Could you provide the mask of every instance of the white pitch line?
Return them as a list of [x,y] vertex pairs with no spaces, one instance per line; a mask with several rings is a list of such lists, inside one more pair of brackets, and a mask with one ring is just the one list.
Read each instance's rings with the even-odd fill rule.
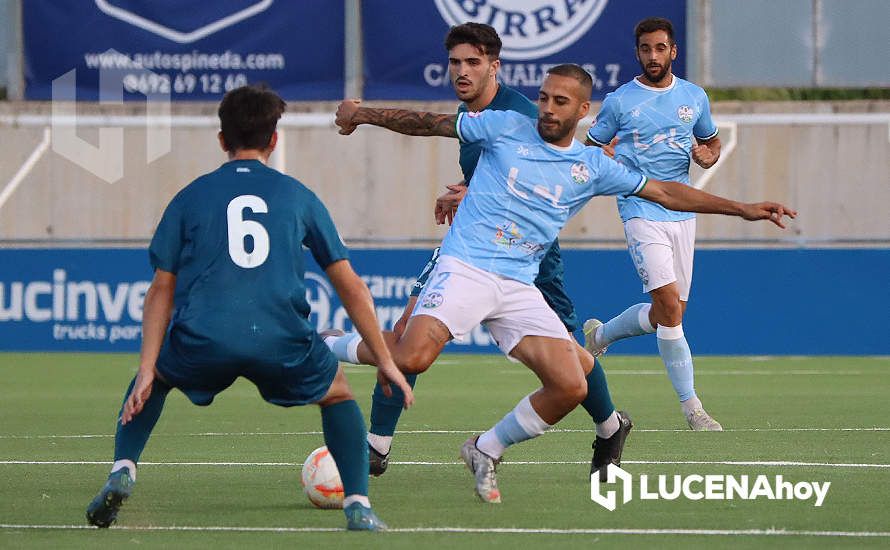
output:
[[[890,468],[890,464],[876,463],[831,463],[788,461],[692,461],[624,460],[622,464],[651,465],[717,465],[740,466],[771,466],[853,468]],[[156,462],[146,461],[140,462],[140,466],[208,466],[231,467],[285,467],[302,466],[297,462],[210,462],[204,461],[182,462]],[[0,460],[0,465],[108,465],[110,461],[54,461]],[[390,464],[410,466],[447,466],[464,465],[464,461],[391,461]],[[589,464],[589,461],[502,461],[506,465],[564,465]]]
[[[558,535],[668,535],[733,536],[780,536],[825,537],[881,538],[890,537],[890,532],[868,531],[830,531],[767,529],[669,529],[597,528],[593,529],[535,528],[500,528],[452,527],[437,527],[389,528],[386,533],[456,533],[479,534],[535,534]],[[343,529],[320,527],[261,527],[239,526],[125,526],[115,525],[109,530],[132,531],[188,531],[211,532],[257,532],[280,533],[330,532],[343,532]],[[48,525],[0,524],[0,529],[25,530],[91,530],[97,528],[85,525]]]
[[[175,434],[153,434],[153,438],[164,437],[206,437],[279,436],[314,436],[323,435],[323,431],[299,431],[297,432],[206,432]],[[748,428],[724,429],[723,432],[749,433],[760,432],[883,432],[890,431],[889,427],[806,428]],[[113,438],[114,434],[49,434],[45,435],[0,435],[0,439],[90,439]],[[448,430],[398,430],[395,435],[436,435],[469,434],[485,431],[485,429],[474,429]],[[695,433],[688,429],[654,429],[636,428],[633,433]],[[595,429],[564,429],[556,428],[548,431],[548,433],[594,433]]]

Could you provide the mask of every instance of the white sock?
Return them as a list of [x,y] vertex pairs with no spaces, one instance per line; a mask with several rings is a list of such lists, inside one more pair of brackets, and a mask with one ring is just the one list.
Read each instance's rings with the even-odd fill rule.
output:
[[324,342],[334,354],[338,360],[355,364],[360,364],[357,354],[357,349],[363,338],[356,332],[354,333],[348,333],[342,336],[329,336],[324,339]]
[[111,469],[111,473],[114,473],[124,468],[128,468],[131,480],[135,481],[136,477],[136,464],[132,461],[128,459],[122,459],[114,462]]
[[390,452],[393,436],[384,436],[375,434],[368,432],[367,439],[368,442],[379,454],[386,455]]
[[356,501],[366,508],[371,508],[368,496],[355,494],[344,497],[343,508],[349,507],[348,506]]
[[649,315],[651,310],[651,304],[646,303],[639,311],[638,314],[638,321],[642,329],[648,334],[656,332],[656,327],[652,326]]
[[596,424],[596,435],[601,438],[608,439],[617,432],[620,427],[620,421],[616,411],[614,411],[606,420],[601,423]]

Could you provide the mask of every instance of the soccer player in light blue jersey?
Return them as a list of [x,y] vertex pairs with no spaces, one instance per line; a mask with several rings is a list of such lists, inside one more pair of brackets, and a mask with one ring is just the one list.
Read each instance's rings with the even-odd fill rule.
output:
[[196,405],[207,406],[240,376],[252,381],[267,402],[285,407],[315,403],[320,406],[325,441],[338,466],[344,488],[348,530],[380,530],[386,527],[372,511],[368,498],[368,456],[364,420],[338,362],[308,322],[310,307],[306,300],[302,246],[306,246],[329,277],[356,326],[379,360],[378,381],[400,386],[406,407],[413,401],[412,391],[393,361],[380,332],[369,290],[349,265],[348,254],[327,211],[315,194],[298,181],[265,165],[277,142],[276,125],[286,105],[275,92],[261,87],[241,87],[226,94],[219,107],[220,143],[230,161],[182,189],[166,208],[148,250],[155,275],[145,298],[139,371],[126,392],[117,425],[112,473],[87,510],[87,521],[98,527],[110,527],[136,482],[136,466],[172,388],[178,388]]
[[[497,32],[489,25],[470,22],[452,27],[445,37],[445,48],[448,53],[449,73],[456,95],[462,100],[457,113],[487,111],[514,111],[535,120],[538,114],[538,106],[518,91],[498,82],[496,77],[500,63],[499,55],[502,44]],[[597,469],[608,460],[611,453],[619,453],[632,426],[629,416],[624,411],[616,411],[610,395],[604,370],[597,360],[581,346],[576,344],[576,350],[586,375],[588,394],[581,404],[594,421],[596,434],[591,470]],[[401,396],[395,387],[392,396],[385,396],[378,383],[373,393],[368,436],[370,475],[379,476],[386,471],[395,430],[403,409]],[[557,314],[569,333],[573,333],[581,327],[573,305],[566,291],[563,278],[564,268],[558,241],[555,240],[542,259],[535,283],[547,303]],[[472,180],[483,146],[482,142],[460,141],[459,162],[465,183],[449,186],[450,191],[437,200],[436,218],[438,223],[452,220],[456,206],[466,193],[468,182]],[[413,287],[409,301],[402,316],[392,329],[397,338],[402,333],[430,274],[438,261],[439,252],[437,248]],[[407,378],[413,388],[417,376],[410,373]]]
[[[355,99],[341,102],[335,118],[342,134],[351,134],[360,124],[371,124],[409,135],[451,137],[482,144],[482,152],[467,194],[442,245],[439,263],[435,266],[400,339],[384,333],[397,365],[405,372],[422,372],[429,367],[449,340],[463,338],[480,322],[485,324],[503,353],[529,367],[541,379],[542,387],[528,396],[491,429],[466,441],[460,453],[475,477],[475,493],[485,502],[501,502],[495,467],[507,447],[541,435],[577,406],[587,394],[585,377],[570,335],[533,283],[542,258],[570,216],[595,195],[641,196],[673,209],[741,216],[748,220],[768,219],[781,226],[783,216],[796,214],[779,203],[744,204],[714,196],[682,184],[655,180],[610,159],[600,148],[586,147],[573,138],[578,122],[589,113],[592,77],[578,65],[559,65],[549,69],[539,92],[539,115],[537,121],[511,111],[487,111],[449,115],[394,109],[364,108]],[[361,341],[356,352],[362,362],[374,361]]]
[[[619,162],[656,178],[689,183],[690,158],[705,169],[717,163],[721,147],[717,129],[712,120],[708,98],[703,89],[672,74],[671,63],[677,54],[672,24],[664,18],[649,18],[636,25],[636,55],[644,72],[607,96],[593,126],[587,131],[588,143],[602,147]],[[697,431],[721,431],[723,427],[705,411],[694,387],[692,355],[683,331],[682,322],[691,288],[696,220],[694,214],[673,210],[639,196],[617,198],[619,213],[623,223],[629,252],[651,302],[635,304],[606,323],[591,318],[584,324],[585,346],[595,355],[601,355],[611,343],[625,338],[656,332],[659,351],[690,428]]]

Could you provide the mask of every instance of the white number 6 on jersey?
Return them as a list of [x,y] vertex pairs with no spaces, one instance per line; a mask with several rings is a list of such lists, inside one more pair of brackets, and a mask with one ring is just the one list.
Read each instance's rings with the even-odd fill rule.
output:
[[[242,218],[245,207],[255,213],[268,213],[267,203],[260,197],[252,195],[241,195],[231,200],[227,208],[228,244],[229,255],[235,264],[244,268],[254,268],[259,266],[267,259],[270,249],[269,235],[263,226],[259,222]],[[248,253],[245,246],[245,239],[248,235],[252,237],[253,244],[252,252]]]

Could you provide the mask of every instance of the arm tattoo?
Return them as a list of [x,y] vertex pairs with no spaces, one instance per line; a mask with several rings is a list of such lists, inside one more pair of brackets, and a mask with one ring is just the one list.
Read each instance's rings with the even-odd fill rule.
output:
[[402,134],[418,136],[426,136],[457,137],[456,126],[457,115],[450,115],[416,111],[396,109],[360,108],[356,114],[356,122],[363,124],[370,124],[383,127]]

